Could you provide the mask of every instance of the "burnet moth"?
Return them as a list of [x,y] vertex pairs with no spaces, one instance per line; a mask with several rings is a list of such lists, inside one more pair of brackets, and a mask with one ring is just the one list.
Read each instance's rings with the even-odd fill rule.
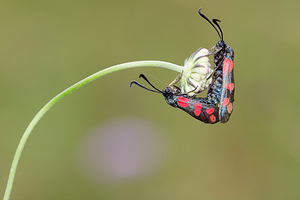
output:
[[212,22],[202,13],[200,8],[198,11],[201,16],[210,23],[217,32],[221,40],[213,47],[213,51],[210,55],[214,54],[214,61],[215,65],[212,77],[212,81],[208,88],[207,97],[200,97],[190,96],[185,93],[182,93],[180,89],[172,83],[166,88],[164,90],[160,90],[150,83],[150,81],[142,74],[139,76],[149,83],[154,90],[145,87],[135,81],[131,81],[130,86],[133,84],[137,85],[149,91],[159,93],[163,95],[167,103],[173,107],[178,108],[186,112],[195,118],[205,123],[213,124],[218,122],[225,123],[228,121],[233,110],[233,106],[235,86],[234,81],[233,70],[234,50],[223,41],[223,33],[218,23],[220,21],[214,18]]

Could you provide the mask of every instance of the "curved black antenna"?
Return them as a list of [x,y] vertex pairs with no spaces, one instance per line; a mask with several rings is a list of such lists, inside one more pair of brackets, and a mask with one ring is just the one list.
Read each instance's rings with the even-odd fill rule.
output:
[[131,88],[132,84],[134,84],[147,90],[153,92],[158,93],[162,93],[155,90],[152,90],[143,86],[137,82],[136,81],[132,81],[130,82],[130,86]]
[[223,41],[223,33],[221,28],[219,24],[218,23],[218,22],[222,22],[221,21],[217,19],[214,19],[212,20],[214,24],[218,27],[221,33],[222,39]]
[[224,38],[222,37],[221,36],[218,30],[214,25],[205,15],[201,13],[201,8],[199,8],[198,12],[200,15],[202,17],[208,21],[214,28],[217,32],[221,40],[222,39]]
[[146,75],[141,74],[140,73],[139,78],[143,78],[146,82],[156,90],[160,92],[161,94],[162,92],[162,91],[158,89],[151,83],[150,82],[145,76]]

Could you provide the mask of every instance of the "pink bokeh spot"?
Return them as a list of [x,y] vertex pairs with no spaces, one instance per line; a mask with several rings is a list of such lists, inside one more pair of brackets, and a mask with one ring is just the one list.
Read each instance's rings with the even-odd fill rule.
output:
[[105,182],[128,180],[144,176],[150,173],[158,167],[165,158],[166,148],[163,131],[159,130],[152,124],[138,119],[132,118],[130,119],[125,119],[112,121],[102,125],[87,135],[84,139],[82,147],[80,151],[80,164],[85,174],[90,178],[96,181]]

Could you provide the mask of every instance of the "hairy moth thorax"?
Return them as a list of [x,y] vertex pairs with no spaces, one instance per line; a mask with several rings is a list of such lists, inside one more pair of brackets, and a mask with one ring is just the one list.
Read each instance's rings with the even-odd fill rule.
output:
[[167,103],[173,107],[177,107],[177,103],[175,98],[173,97],[180,95],[181,93],[180,89],[176,87],[168,86],[168,87],[162,90],[162,94],[164,97]]

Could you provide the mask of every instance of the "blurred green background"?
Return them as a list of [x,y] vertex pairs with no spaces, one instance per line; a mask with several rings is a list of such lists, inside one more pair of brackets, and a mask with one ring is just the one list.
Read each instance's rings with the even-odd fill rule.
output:
[[183,65],[184,60],[200,47],[211,48],[219,39],[212,27],[198,15],[197,10],[200,6],[208,17],[221,19],[225,42],[235,50],[235,74],[236,90],[233,116],[227,124],[208,125],[194,119],[180,110],[173,109],[165,103],[163,97],[137,87],[129,88],[129,82],[145,72],[157,87],[163,88],[175,78],[176,73],[163,69],[132,69],[115,73],[101,78],[66,97],[47,113],[34,130],[26,146],[19,164],[11,199],[75,200],[80,199],[96,199],[117,200],[122,199],[165,200],[169,199],[210,200],[265,200],[300,199],[300,133],[298,125],[300,108],[299,103],[299,51],[300,43],[299,10],[300,2],[295,0],[279,1],[236,1],[157,0],[145,1],[130,0],[124,1],[30,1],[2,1],[0,9],[0,156],[0,197],[3,195],[13,155],[23,132],[30,121],[40,108],[55,95],[72,84],[97,71],[115,64],[138,60],[163,60]]

